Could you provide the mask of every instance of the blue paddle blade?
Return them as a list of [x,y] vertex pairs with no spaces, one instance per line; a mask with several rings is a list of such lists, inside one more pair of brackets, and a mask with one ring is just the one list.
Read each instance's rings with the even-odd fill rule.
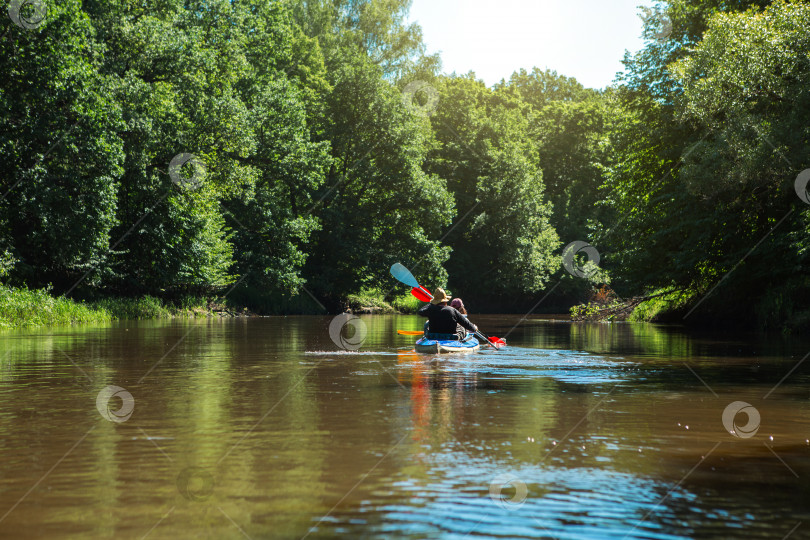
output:
[[418,288],[419,284],[418,282],[407,268],[400,263],[395,263],[391,268],[390,272],[394,278],[410,287],[414,288]]

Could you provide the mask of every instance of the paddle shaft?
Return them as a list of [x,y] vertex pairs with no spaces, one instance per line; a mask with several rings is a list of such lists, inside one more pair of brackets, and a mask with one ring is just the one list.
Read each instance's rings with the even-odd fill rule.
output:
[[474,334],[485,342],[493,348],[497,350],[498,350],[498,347],[494,344],[484,335],[479,331],[476,331]]

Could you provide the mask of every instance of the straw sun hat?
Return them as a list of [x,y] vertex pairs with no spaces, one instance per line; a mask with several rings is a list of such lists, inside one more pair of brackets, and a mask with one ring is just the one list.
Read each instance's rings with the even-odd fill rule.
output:
[[449,302],[451,299],[442,288],[438,287],[440,288],[436,288],[433,294],[433,299],[430,303],[436,305],[445,302]]

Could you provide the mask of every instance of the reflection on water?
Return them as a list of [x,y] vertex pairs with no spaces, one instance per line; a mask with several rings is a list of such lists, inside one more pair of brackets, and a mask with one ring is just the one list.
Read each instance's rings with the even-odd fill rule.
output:
[[[330,317],[294,317],[238,320],[131,322],[102,327],[0,333],[0,536],[11,538],[331,538],[335,537],[490,538],[581,538],[810,537],[810,400],[809,371],[801,360],[810,349],[810,341],[700,334],[655,325],[566,323],[513,317],[475,317],[490,334],[508,337],[508,349],[438,358],[412,352],[413,337],[397,336],[396,329],[418,330],[422,321],[410,316],[364,316],[367,333],[360,351],[340,350],[329,335]],[[755,425],[742,409],[731,404],[742,401],[760,416]]]

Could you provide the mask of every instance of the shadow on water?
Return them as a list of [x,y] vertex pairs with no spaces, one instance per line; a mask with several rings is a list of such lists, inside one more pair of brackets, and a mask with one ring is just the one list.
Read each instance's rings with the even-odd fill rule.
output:
[[0,334],[0,536],[17,538],[198,537],[222,538],[385,537],[440,538],[582,538],[809,537],[810,413],[806,340],[696,333],[649,324],[581,324],[507,316],[474,318],[489,334],[508,337],[507,349],[460,356],[418,355],[411,348],[416,338],[396,335],[396,329],[419,330],[422,320],[411,316],[362,316],[364,334],[359,350],[341,350],[329,331],[332,317],[284,317],[260,319],[126,322],[100,328],[68,328]]

